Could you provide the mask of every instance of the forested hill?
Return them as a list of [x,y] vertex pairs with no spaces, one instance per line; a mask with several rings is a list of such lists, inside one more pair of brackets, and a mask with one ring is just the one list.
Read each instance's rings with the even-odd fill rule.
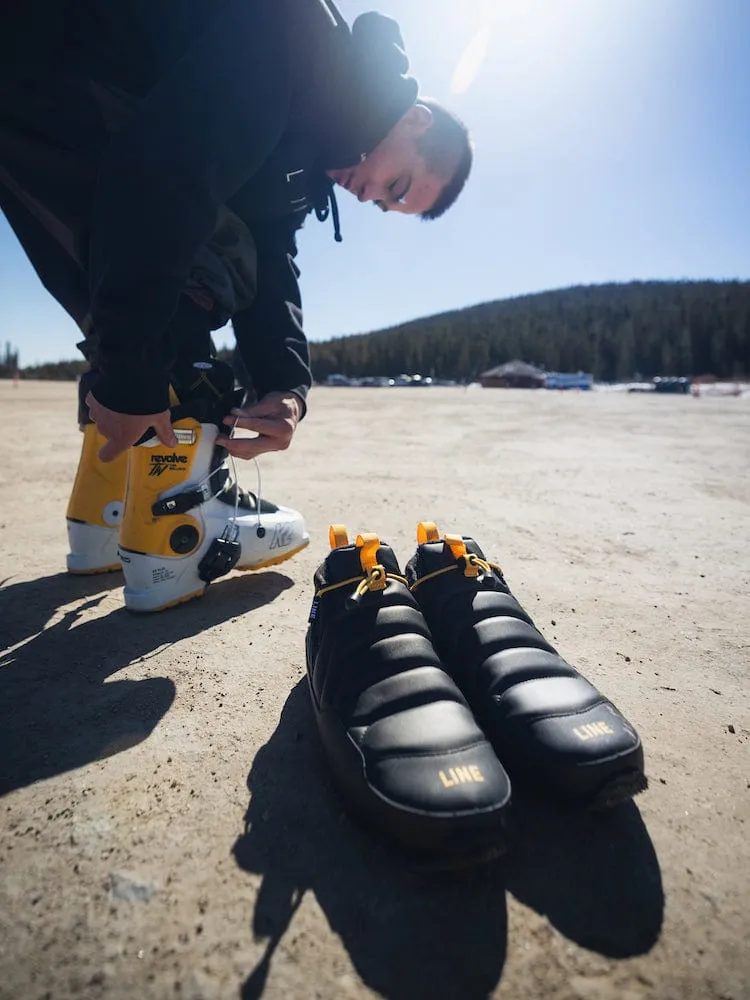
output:
[[[641,282],[577,287],[491,302],[416,320],[386,330],[312,343],[313,373],[318,381],[335,372],[351,376],[395,376],[401,373],[417,373],[445,379],[470,380],[486,369],[517,358],[551,371],[586,371],[603,381],[649,378],[656,375],[714,375],[722,379],[750,375],[750,281],[704,282]],[[88,367],[82,359],[22,368],[24,378],[72,379]],[[0,353],[0,378],[11,378],[17,370],[18,352],[6,344],[4,359]],[[216,339],[232,339],[229,329]]]
[[412,321],[386,330],[312,343],[313,373],[318,381],[333,373],[355,376],[392,376],[401,372],[464,380],[474,378],[483,370],[516,358],[551,371],[586,371],[605,381],[664,375],[712,374],[723,379],[750,373],[750,281],[642,282],[575,287],[477,305]]

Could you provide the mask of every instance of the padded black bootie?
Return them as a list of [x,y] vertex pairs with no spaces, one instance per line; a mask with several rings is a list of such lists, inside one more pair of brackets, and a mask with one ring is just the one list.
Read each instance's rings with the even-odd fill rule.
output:
[[498,565],[488,563],[474,539],[450,534],[441,539],[434,524],[424,522],[418,526],[418,549],[406,568],[407,580],[431,631],[435,648],[461,690],[514,782],[525,780],[536,790],[544,791],[569,802],[601,809],[622,802],[646,787],[641,741],[637,733],[616,707],[564,660],[546,640],[512,594]]
[[428,865],[458,866],[493,857],[504,852],[506,815],[510,799],[510,782],[455,683],[444,669],[432,645],[428,627],[407,586],[393,551],[373,534],[361,535],[350,545],[344,527],[331,527],[332,550],[315,574],[315,591],[306,643],[308,679],[315,715],[334,777],[352,811],[386,837]]

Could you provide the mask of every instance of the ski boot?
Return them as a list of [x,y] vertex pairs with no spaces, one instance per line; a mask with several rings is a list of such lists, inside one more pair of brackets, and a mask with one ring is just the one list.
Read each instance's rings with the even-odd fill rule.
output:
[[214,443],[231,408],[242,404],[243,390],[234,390],[232,371],[220,361],[194,363],[195,382],[177,394],[180,402],[170,410],[177,446],[168,449],[153,435],[130,449],[125,509],[119,535],[119,551],[125,578],[124,602],[130,611],[154,612],[201,596],[210,582],[234,569],[257,570],[288,560],[310,542],[303,518],[297,511],[269,503],[239,488],[226,466],[227,452]]
[[126,453],[109,463],[100,462],[98,452],[106,440],[98,431],[94,423],[83,425],[83,443],[73,488],[66,512],[69,552],[66,559],[68,572],[77,576],[115,571],[121,568],[118,553],[118,530],[123,514],[128,457]]

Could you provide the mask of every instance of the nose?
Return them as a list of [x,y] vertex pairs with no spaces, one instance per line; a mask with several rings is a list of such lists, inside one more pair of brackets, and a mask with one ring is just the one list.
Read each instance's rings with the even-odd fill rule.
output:
[[383,185],[373,178],[365,178],[362,182],[358,190],[357,195],[359,202],[368,202],[380,199],[384,199],[388,196],[383,190]]

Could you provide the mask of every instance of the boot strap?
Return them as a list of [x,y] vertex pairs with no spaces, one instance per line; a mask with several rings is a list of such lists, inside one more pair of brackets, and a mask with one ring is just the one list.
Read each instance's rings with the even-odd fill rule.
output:
[[208,484],[201,489],[187,491],[156,501],[151,508],[152,514],[156,517],[170,515],[181,515],[206,502],[223,491],[229,478],[229,469],[219,469],[211,477],[211,482],[215,481],[216,485],[213,489],[208,488]]

